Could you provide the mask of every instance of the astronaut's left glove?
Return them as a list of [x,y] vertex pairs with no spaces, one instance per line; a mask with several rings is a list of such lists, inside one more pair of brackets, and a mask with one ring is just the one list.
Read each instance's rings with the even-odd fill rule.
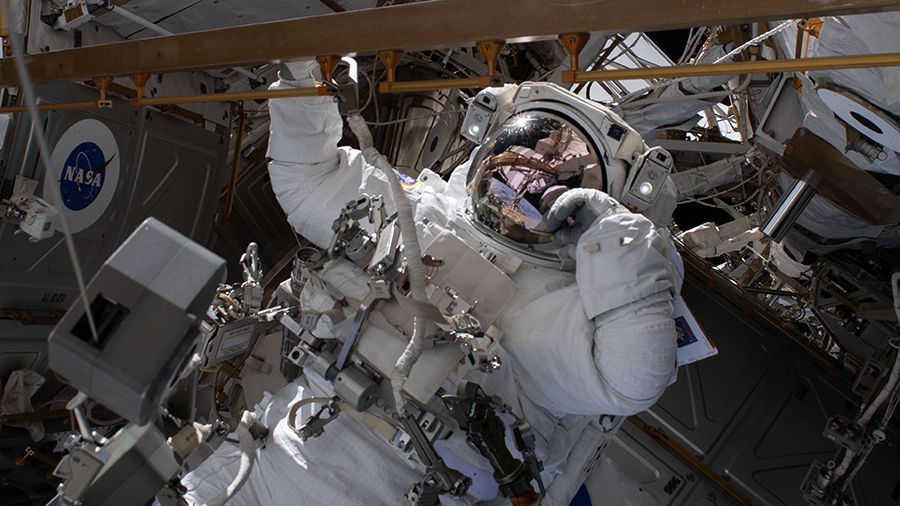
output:
[[628,211],[624,207],[604,192],[595,189],[585,188],[576,188],[563,193],[553,204],[544,216],[543,221],[547,231],[554,232],[554,241],[561,246],[576,244],[583,233],[601,217],[620,211]]

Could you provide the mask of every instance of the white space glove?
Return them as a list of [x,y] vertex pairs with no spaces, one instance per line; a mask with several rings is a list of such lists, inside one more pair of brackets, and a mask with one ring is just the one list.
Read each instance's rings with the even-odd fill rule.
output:
[[[558,198],[544,216],[543,221],[548,231],[554,232],[554,241],[560,245],[576,244],[581,236],[598,218],[622,207],[607,194],[595,189],[585,188],[579,188],[567,191]],[[570,217],[574,222],[570,224]]]
[[320,78],[319,66],[316,60],[309,60],[290,62],[280,64],[279,78],[288,81],[303,81],[312,79],[310,73],[313,72],[313,78]]

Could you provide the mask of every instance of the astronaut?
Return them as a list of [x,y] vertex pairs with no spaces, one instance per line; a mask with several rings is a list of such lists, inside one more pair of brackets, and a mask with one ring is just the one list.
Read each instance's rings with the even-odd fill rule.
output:
[[[371,147],[360,117],[348,121],[361,140],[361,150],[338,146],[344,124],[332,97],[271,99],[271,132],[268,155],[272,187],[293,228],[321,248],[333,246],[335,218],[359,195],[383,196],[388,217],[404,196],[411,203],[417,240],[426,257],[431,251],[438,273],[428,278],[433,304],[453,285],[453,302],[480,319],[481,333],[490,338],[491,366],[466,372],[446,345],[424,351],[406,380],[404,398],[425,411],[431,395],[451,392],[462,374],[480,387],[501,415],[512,456],[527,454],[512,442],[513,427],[525,419],[534,436],[533,449],[543,469],[538,471],[545,504],[568,505],[581,483],[578,475],[599,445],[585,434],[605,432],[608,439],[625,417],[650,407],[676,377],[676,329],[671,317],[672,301],[680,291],[679,258],[664,229],[674,207],[674,194],[667,179],[672,157],[662,149],[648,149],[638,134],[607,109],[548,83],[528,83],[483,91],[475,99],[491,120],[468,118],[469,134],[481,142],[469,160],[454,169],[446,185],[430,172],[431,184],[392,171]],[[283,504],[406,505],[411,484],[423,482],[422,466],[397,451],[396,417],[390,417],[390,395],[361,408],[381,418],[341,413],[317,436],[304,439],[294,429],[319,408],[299,400],[334,396],[337,389],[322,368],[312,364],[303,376],[277,393],[259,419],[270,431],[247,481],[228,505]],[[323,342],[344,337],[371,286],[372,266],[343,260],[328,262],[298,296],[304,309],[322,313],[311,334]],[[491,461],[468,446],[465,426],[449,422],[433,446],[445,465],[468,477],[465,494],[441,494],[441,504],[510,504]],[[356,351],[366,369],[378,372],[381,353],[392,363],[415,329],[385,302],[379,318],[392,324],[366,322]],[[182,480],[192,502],[206,505],[232,482],[242,462],[238,449],[225,445],[212,457]],[[284,66],[274,89],[313,86],[316,64],[303,62]],[[404,195],[395,194],[392,179],[399,177]],[[339,296],[357,303],[341,308]],[[451,356],[448,375],[440,367]],[[386,386],[391,370],[380,370]]]

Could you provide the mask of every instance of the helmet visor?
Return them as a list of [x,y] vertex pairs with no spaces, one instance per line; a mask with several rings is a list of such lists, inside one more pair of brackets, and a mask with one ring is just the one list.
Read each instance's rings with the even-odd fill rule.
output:
[[594,146],[580,128],[561,116],[545,111],[527,111],[511,117],[484,142],[472,166],[468,180],[468,187],[477,220],[490,229],[517,243],[532,244],[551,242],[548,231],[543,228],[542,216],[559,196],[567,190],[584,186],[602,188],[603,166]]

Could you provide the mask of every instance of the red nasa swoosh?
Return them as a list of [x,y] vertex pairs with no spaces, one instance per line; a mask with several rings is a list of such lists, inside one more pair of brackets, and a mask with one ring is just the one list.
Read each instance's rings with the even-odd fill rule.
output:
[[[109,165],[116,155],[114,154],[111,158],[100,165],[89,170],[94,172],[95,177],[99,174],[105,171],[108,165]],[[66,198],[86,183],[82,182],[68,193],[61,198],[65,199]],[[58,182],[62,182],[64,178],[61,178]]]

